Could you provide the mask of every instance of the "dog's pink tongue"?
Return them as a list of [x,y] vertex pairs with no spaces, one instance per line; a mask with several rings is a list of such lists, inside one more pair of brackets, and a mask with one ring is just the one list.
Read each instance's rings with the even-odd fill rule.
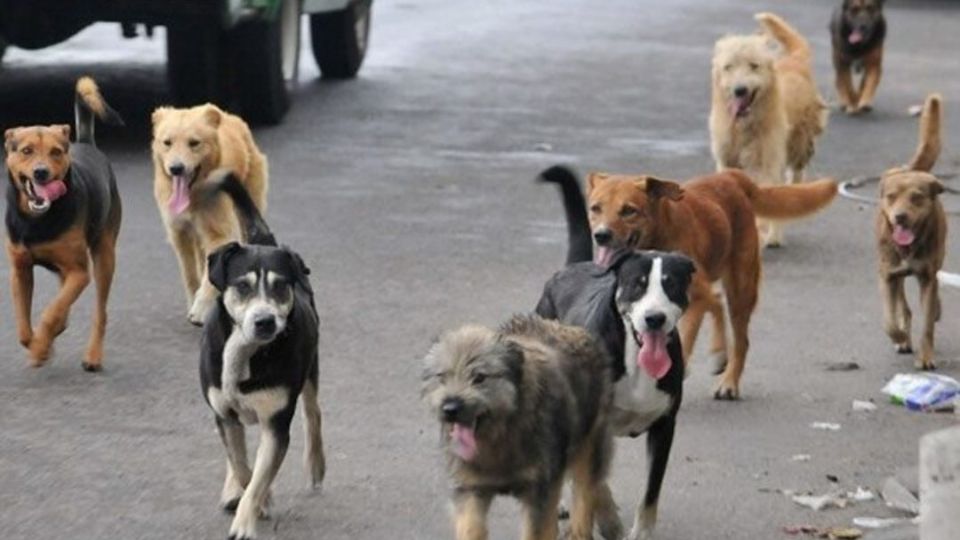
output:
[[728,107],[730,116],[738,117],[744,115],[748,111],[749,107],[749,101],[747,97],[734,97],[730,102]]
[[914,233],[908,229],[900,225],[896,225],[893,231],[892,238],[896,244],[902,247],[910,246],[913,242],[915,238]]
[[188,208],[190,202],[189,197],[189,185],[186,177],[182,176],[173,176],[173,192],[168,200],[168,210],[174,215],[179,215]]
[[50,202],[52,202],[64,195],[67,191],[66,184],[61,180],[56,180],[42,185],[37,183],[34,184],[34,192],[40,197]]
[[604,267],[609,266],[613,253],[613,249],[609,247],[598,246],[595,259],[596,264]]
[[864,39],[862,34],[859,30],[853,29],[848,38],[849,44],[855,44],[859,43]]
[[671,361],[666,346],[667,335],[661,332],[646,332],[641,335],[641,346],[638,353],[637,362],[638,367],[645,369],[650,376],[656,379],[659,379],[665,376],[671,367]]
[[477,453],[477,447],[475,433],[473,428],[464,426],[455,422],[452,427],[451,435],[453,444],[453,450],[456,455],[465,461],[469,461],[473,460]]

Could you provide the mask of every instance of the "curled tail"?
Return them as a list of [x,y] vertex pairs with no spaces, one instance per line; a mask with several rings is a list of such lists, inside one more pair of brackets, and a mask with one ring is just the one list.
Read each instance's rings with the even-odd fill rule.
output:
[[118,113],[109,106],[103,98],[95,81],[87,76],[79,78],[76,84],[75,109],[76,133],[76,142],[91,144],[95,144],[94,131],[95,117],[111,125],[123,126],[124,122]]
[[812,57],[811,49],[809,43],[799,32],[780,17],[770,12],[762,12],[755,15],[755,20],[762,26],[764,30],[782,44],[788,55],[793,55],[808,60]]
[[581,190],[579,181],[572,170],[564,166],[557,165],[544,170],[539,176],[540,181],[557,184],[560,188],[564,206],[568,232],[568,247],[567,264],[593,260],[593,246],[589,222],[586,210],[586,202]]
[[913,170],[930,172],[940,154],[942,144],[941,139],[941,103],[942,99],[939,94],[929,94],[925,101],[919,125],[918,144],[915,154],[906,167]]
[[743,174],[738,174],[737,179],[744,192],[751,201],[755,214],[763,218],[784,220],[801,218],[814,213],[825,207],[833,200],[837,193],[837,181],[828,178],[796,185],[757,185],[750,178]]
[[229,195],[245,227],[245,237],[247,243],[255,245],[277,246],[276,240],[251,197],[246,189],[233,172],[228,169],[220,169],[212,172],[200,191],[199,196],[201,204],[212,201],[221,191]]

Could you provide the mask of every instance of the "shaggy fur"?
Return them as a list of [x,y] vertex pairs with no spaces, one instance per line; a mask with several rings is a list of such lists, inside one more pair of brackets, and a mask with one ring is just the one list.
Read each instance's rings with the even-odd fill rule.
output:
[[[802,182],[805,168],[814,154],[816,138],[824,131],[827,120],[827,108],[819,94],[812,76],[810,47],[803,37],[778,16],[762,12],[755,17],[768,35],[728,36],[716,42],[712,65],[712,105],[709,121],[712,151],[718,172],[730,168],[741,168],[760,183],[784,184],[787,167],[791,171],[786,183]],[[773,220],[766,227],[764,242],[767,246],[780,246],[783,241],[782,225]],[[778,58],[770,47],[769,36],[782,44],[785,54]]]
[[[268,187],[267,159],[257,148],[248,126],[239,117],[229,114],[210,104],[186,109],[158,108],[152,114],[153,129],[154,193],[159,211],[178,260],[188,305],[188,318],[193,324],[202,325],[205,316],[216,303],[217,295],[207,276],[207,256],[220,246],[232,241],[244,240],[239,221],[229,199],[222,196],[208,204],[196,204],[197,189],[209,179],[211,172],[221,167],[230,169],[243,185],[261,213],[265,213]],[[187,193],[177,192],[177,181],[183,182]]]
[[487,539],[486,515],[495,494],[508,494],[517,497],[524,507],[524,540],[554,540],[558,534],[557,511],[565,474],[573,478],[573,494],[570,539],[591,540],[595,517],[605,540],[617,539],[622,528],[605,478],[612,454],[612,436],[608,423],[612,394],[609,361],[600,344],[585,330],[532,316],[516,316],[497,330],[476,326],[466,326],[445,334],[426,356],[422,397],[439,420],[453,484],[454,520],[457,540]]
[[933,369],[934,327],[941,314],[937,275],[944,262],[947,230],[947,223],[943,207],[938,197],[944,188],[930,172],[940,152],[941,99],[939,95],[927,96],[920,124],[918,149],[908,165],[885,172],[881,180],[880,207],[876,217],[876,228],[879,258],[879,274],[881,293],[884,303],[884,328],[899,353],[912,353],[911,330],[912,315],[906,301],[904,282],[907,276],[914,275],[919,282],[921,303],[924,316],[921,347],[915,363],[918,369]]

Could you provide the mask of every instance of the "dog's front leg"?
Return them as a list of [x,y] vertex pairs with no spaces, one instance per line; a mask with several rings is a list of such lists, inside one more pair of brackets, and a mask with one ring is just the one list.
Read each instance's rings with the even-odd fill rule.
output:
[[857,112],[867,112],[871,110],[876,91],[879,84],[882,72],[882,47],[878,47],[875,51],[871,52],[868,57],[864,59],[865,72],[861,81],[861,85],[859,99],[857,103]]
[[11,244],[8,239],[6,248],[11,266],[10,281],[12,302],[14,306],[18,336],[18,340],[22,346],[29,347],[33,335],[31,318],[32,300],[34,283],[33,268],[33,260],[27,249]]
[[179,264],[188,307],[192,305],[196,292],[200,285],[200,276],[197,270],[199,262],[197,248],[197,238],[192,229],[184,228],[170,229],[169,237]]
[[42,314],[29,348],[31,356],[35,365],[40,365],[48,359],[53,339],[62,332],[66,327],[70,308],[90,281],[87,260],[82,261],[68,267],[63,267],[59,269],[61,276],[61,288],[54,299]]
[[220,502],[223,509],[228,512],[235,511],[244,492],[250,481],[252,475],[247,459],[247,451],[243,425],[235,418],[225,419],[217,416],[216,421],[217,427],[227,455],[227,471]]
[[551,482],[546,482],[534,486],[523,496],[522,501],[524,508],[524,519],[521,537],[524,540],[556,540],[558,536],[558,507],[562,490],[562,479]]
[[881,275],[880,280],[881,293],[884,306],[884,329],[894,344],[898,353],[907,353],[912,352],[912,348],[910,336],[910,312],[907,306],[904,291],[904,277]]
[[836,76],[835,83],[841,107],[844,112],[851,114],[855,112],[859,98],[854,87],[851,70],[852,66],[848,63],[842,63],[835,60],[835,72]]
[[454,523],[456,540],[484,540],[488,539],[487,520],[487,515],[491,504],[492,496],[486,493],[481,493],[474,491],[458,491],[454,496]]
[[289,428],[294,408],[289,407],[268,419],[262,419],[260,423],[261,435],[251,479],[237,507],[236,514],[230,528],[229,540],[248,540],[256,538],[256,524],[267,499],[269,488],[279,469],[289,445]]
[[935,276],[927,274],[919,274],[918,279],[920,283],[920,299],[924,315],[923,328],[920,351],[916,365],[917,369],[930,370],[935,369],[933,358],[935,324],[937,320],[939,305],[938,282]]
[[633,526],[626,540],[651,540],[657,518],[658,500],[667,465],[675,431],[675,417],[671,416],[659,420],[649,429],[647,436],[648,471],[648,478],[646,490],[643,500],[637,505]]

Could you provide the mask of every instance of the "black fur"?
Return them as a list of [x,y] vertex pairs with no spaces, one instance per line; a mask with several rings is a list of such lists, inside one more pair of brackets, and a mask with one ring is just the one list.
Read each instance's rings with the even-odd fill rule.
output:
[[545,170],[539,175],[540,181],[557,184],[560,188],[565,211],[567,215],[568,239],[568,251],[567,264],[593,260],[593,248],[591,232],[586,211],[586,205],[577,176],[572,170],[564,166],[556,165]]

